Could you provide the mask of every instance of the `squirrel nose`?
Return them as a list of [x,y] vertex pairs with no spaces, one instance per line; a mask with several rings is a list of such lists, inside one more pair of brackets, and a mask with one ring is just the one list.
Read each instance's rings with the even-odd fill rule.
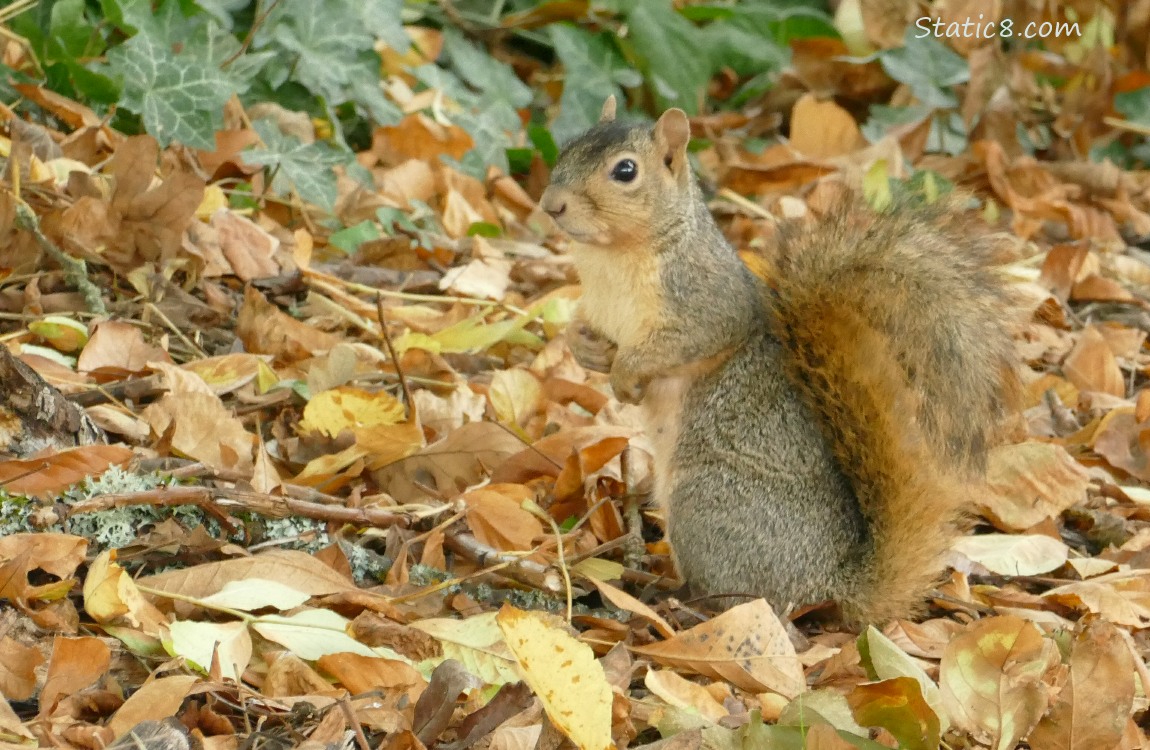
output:
[[540,205],[543,210],[553,218],[557,218],[561,216],[566,212],[567,206],[567,202],[564,196],[553,188],[548,188],[544,193],[540,201]]

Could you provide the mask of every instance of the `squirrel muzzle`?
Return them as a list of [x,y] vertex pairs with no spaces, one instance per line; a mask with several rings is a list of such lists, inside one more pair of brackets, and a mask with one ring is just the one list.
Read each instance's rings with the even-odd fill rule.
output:
[[544,192],[540,200],[540,206],[555,222],[562,231],[578,243],[606,246],[612,244],[612,235],[598,223],[587,205],[587,201],[570,189],[559,185],[551,184]]

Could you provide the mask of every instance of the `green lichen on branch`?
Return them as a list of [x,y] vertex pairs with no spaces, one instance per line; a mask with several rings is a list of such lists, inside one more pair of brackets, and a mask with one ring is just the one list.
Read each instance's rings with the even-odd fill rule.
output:
[[21,200],[16,200],[16,227],[32,234],[41,248],[61,265],[69,282],[74,284],[82,296],[89,311],[96,315],[105,315],[107,311],[99,287],[88,278],[86,262],[71,256],[64,252],[41,231],[38,218],[29,206]]

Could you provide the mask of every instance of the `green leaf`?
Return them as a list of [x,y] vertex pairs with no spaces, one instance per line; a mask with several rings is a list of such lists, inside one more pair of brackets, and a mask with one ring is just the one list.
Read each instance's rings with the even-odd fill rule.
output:
[[[385,97],[379,84],[380,58],[374,50],[375,33],[386,27],[379,1],[363,6],[353,0],[329,0],[322,2],[307,0],[281,0],[256,34],[253,47],[276,52],[278,57],[269,66],[269,82],[276,88],[291,78],[325,101],[329,107],[351,101],[361,107],[378,123],[391,124],[402,118],[399,109]],[[393,39],[394,29],[387,28],[384,33]],[[369,11],[371,18],[365,20],[364,13]]]
[[882,680],[889,680],[900,677],[912,678],[918,682],[922,697],[936,715],[938,726],[935,731],[946,731],[949,727],[949,721],[942,704],[941,696],[938,686],[926,673],[920,665],[886,636],[871,625],[857,639],[858,649],[869,678],[873,681]]
[[364,243],[380,238],[382,233],[374,222],[366,220],[333,233],[329,238],[329,243],[346,253],[354,252]]
[[85,0],[57,0],[51,7],[51,18],[49,28],[49,52],[56,59],[65,60],[102,54],[104,45],[95,28],[85,15]]
[[915,37],[915,26],[909,26],[905,35],[903,47],[883,51],[879,55],[879,60],[890,77],[909,86],[914,94],[924,105],[937,108],[949,108],[957,106],[957,100],[953,93],[946,89],[969,80],[970,72],[966,60],[952,50],[941,41],[929,35],[919,39]]
[[469,42],[456,29],[448,28],[444,35],[444,48],[453,69],[459,77],[482,95],[482,113],[493,113],[493,119],[506,130],[519,130],[521,126],[516,110],[528,106],[533,98],[532,90],[521,81],[510,66],[492,57]]
[[195,0],[195,4],[211,17],[224,29],[229,31],[233,29],[235,18],[237,14],[247,8],[250,4],[249,0]]
[[732,69],[741,76],[755,75],[764,71],[781,69],[789,63],[790,57],[789,50],[777,44],[764,25],[755,24],[754,19],[743,15],[736,15],[726,22],[714,22],[702,30],[706,48],[714,60]]
[[874,143],[886,136],[888,132],[898,127],[920,121],[929,116],[931,112],[930,108],[923,106],[895,107],[878,104],[874,104],[870,107],[868,121],[862,126],[861,131],[868,141]]
[[404,4],[402,0],[364,0],[361,5],[361,16],[368,32],[391,48],[401,53],[405,52],[411,47],[411,42],[403,27],[402,14]]
[[272,188],[283,192],[294,188],[302,200],[329,210],[333,210],[337,194],[337,183],[333,168],[349,162],[354,158],[350,152],[337,150],[328,144],[321,142],[304,145],[297,138],[283,134],[270,120],[258,120],[252,124],[263,142],[264,147],[245,150],[242,155],[245,163],[276,168]]
[[708,50],[700,48],[698,29],[674,10],[669,0],[637,0],[627,15],[633,45],[641,60],[641,65],[660,108],[680,107],[690,114],[696,114],[712,70],[712,64]]
[[506,156],[508,160],[510,173],[518,175],[528,173],[530,168],[534,151],[529,148],[510,148],[506,150]]
[[549,167],[554,166],[558,156],[558,148],[553,137],[551,132],[544,126],[537,124],[530,124],[527,129],[527,134],[532,143],[540,153],[544,161]]
[[552,125],[552,133],[560,143],[572,139],[598,121],[604,101],[613,94],[620,103],[624,101],[619,78],[621,72],[633,72],[615,46],[614,38],[606,33],[592,34],[576,26],[564,23],[551,25],[548,30],[556,52],[566,71],[565,83],[560,101],[560,113]]
[[1113,104],[1116,111],[1132,122],[1146,126],[1150,126],[1150,87],[1144,87],[1132,91],[1120,93],[1114,96]]
[[145,128],[164,146],[177,142],[192,147],[211,150],[215,147],[214,132],[222,126],[222,110],[224,103],[237,91],[231,81],[214,66],[189,54],[172,55],[170,46],[142,32],[108,52],[108,67],[123,80],[122,106],[141,115]]
[[480,236],[488,238],[496,238],[501,237],[503,233],[501,228],[497,225],[489,222],[474,222],[468,227],[467,236]]

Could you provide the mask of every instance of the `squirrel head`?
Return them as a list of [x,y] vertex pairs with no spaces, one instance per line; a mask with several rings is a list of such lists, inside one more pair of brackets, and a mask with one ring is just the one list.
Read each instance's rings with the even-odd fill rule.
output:
[[599,123],[567,145],[560,154],[540,204],[564,231],[580,244],[622,249],[652,247],[651,236],[657,236],[660,224],[671,217],[690,210],[692,181],[687,152],[690,130],[686,114],[680,109],[667,110],[654,124],[615,121],[615,100],[613,96],[605,102]]

